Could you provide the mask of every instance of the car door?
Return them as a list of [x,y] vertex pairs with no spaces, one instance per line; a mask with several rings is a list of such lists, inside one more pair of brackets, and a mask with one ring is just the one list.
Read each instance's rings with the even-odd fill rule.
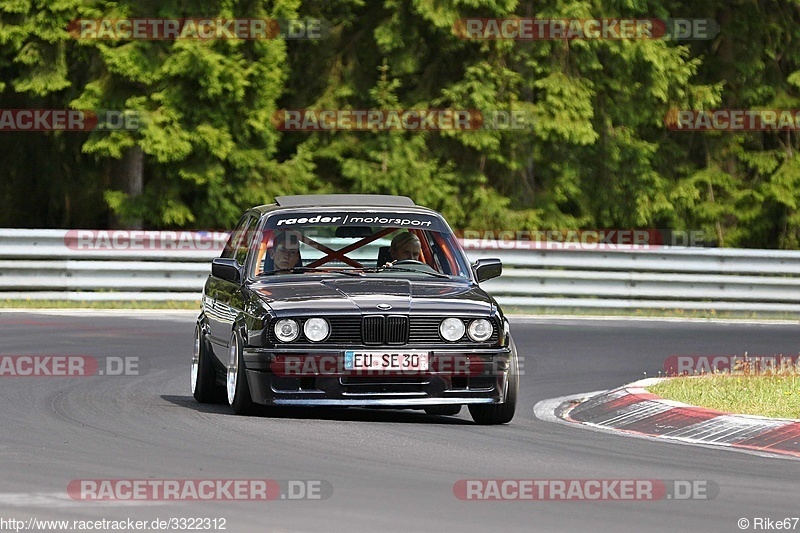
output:
[[[206,284],[205,297],[203,302],[205,313],[208,318],[211,343],[228,348],[233,322],[241,309],[242,296],[240,283],[235,283],[210,275]],[[249,247],[252,238],[257,218],[254,214],[247,213],[240,220],[230,237],[220,257],[236,259],[243,273]]]

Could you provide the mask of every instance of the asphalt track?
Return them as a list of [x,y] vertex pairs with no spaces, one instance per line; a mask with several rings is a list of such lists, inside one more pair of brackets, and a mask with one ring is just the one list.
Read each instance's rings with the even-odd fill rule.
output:
[[[800,516],[800,461],[640,439],[536,419],[533,407],[539,400],[615,387],[658,372],[669,355],[799,353],[800,325],[557,319],[512,319],[512,332],[523,357],[521,401],[514,421],[505,427],[474,426],[465,410],[456,418],[426,416],[416,411],[337,410],[288,412],[279,417],[242,417],[231,415],[226,405],[199,405],[190,397],[189,364],[194,318],[187,312],[137,314],[4,312],[0,314],[0,355],[85,355],[97,357],[139,357],[139,375],[72,377],[0,377],[0,519],[113,520],[148,520],[186,517],[226,518],[226,531],[740,531],[737,520],[761,518],[775,520]],[[323,480],[333,488],[330,497],[321,500],[95,502],[71,499],[66,492],[71,481],[86,479],[254,479]],[[463,501],[454,496],[453,485],[463,479],[590,479],[707,480],[719,486],[719,494],[712,500],[606,501]]]

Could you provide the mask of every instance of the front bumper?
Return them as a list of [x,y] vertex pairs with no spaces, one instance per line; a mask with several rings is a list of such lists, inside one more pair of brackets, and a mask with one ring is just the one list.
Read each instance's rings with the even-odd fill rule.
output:
[[[253,402],[266,405],[320,406],[373,406],[422,407],[435,405],[504,403],[511,357],[510,347],[468,350],[462,349],[428,349],[431,370],[409,372],[373,371],[360,374],[343,370],[344,349],[316,350],[311,354],[308,350],[290,349],[245,348],[243,355],[247,379]],[[312,362],[308,364],[285,365],[287,360]]]

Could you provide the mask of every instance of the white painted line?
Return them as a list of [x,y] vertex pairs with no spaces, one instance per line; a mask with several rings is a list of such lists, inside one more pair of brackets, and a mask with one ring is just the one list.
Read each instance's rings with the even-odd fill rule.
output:
[[664,405],[659,402],[646,400],[620,409],[619,414],[602,422],[587,422],[590,424],[608,427],[615,427],[635,423],[649,417],[663,413],[672,409],[672,407]]
[[670,438],[679,437],[686,440],[692,440],[710,443],[728,444],[733,445],[768,431],[787,425],[787,423],[782,421],[753,420],[733,415],[723,415],[681,429],[677,429],[663,435],[664,438]]
[[786,459],[794,461],[800,460],[798,457],[784,454],[780,454],[759,450],[737,447],[724,443],[708,443],[682,437],[673,437],[655,436],[627,431],[623,429],[614,429],[594,424],[568,421],[555,416],[555,410],[565,402],[573,400],[585,400],[597,395],[612,392],[620,389],[615,389],[607,391],[598,391],[586,393],[569,395],[540,401],[535,404],[533,409],[535,417],[544,421],[557,423],[579,429],[585,429],[618,437],[640,439],[652,442],[699,447],[711,450],[726,450],[765,458],[780,459]]
[[575,425],[572,423],[564,420],[555,416],[555,410],[561,405],[566,402],[574,400],[579,400],[583,401],[597,395],[602,394],[609,391],[599,390],[601,391],[588,392],[584,393],[543,400],[538,402],[534,405],[534,413],[535,417],[541,420],[551,422],[560,423],[568,425]]
[[43,492],[21,493],[6,493],[0,492],[0,508],[5,507],[57,507],[61,508],[68,507],[86,507],[87,505],[111,507],[123,506],[127,507],[134,506],[147,506],[162,505],[173,502],[156,501],[148,500],[147,501],[137,500],[132,501],[128,500],[111,500],[107,501],[89,500],[73,500],[64,492]]

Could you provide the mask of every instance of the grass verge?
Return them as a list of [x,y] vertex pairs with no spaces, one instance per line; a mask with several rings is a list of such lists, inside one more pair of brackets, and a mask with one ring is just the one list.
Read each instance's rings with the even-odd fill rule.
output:
[[0,300],[0,308],[39,309],[75,309],[79,308],[94,309],[191,309],[200,309],[200,301],[178,301],[174,300],[162,301],[142,301],[134,300],[126,301],[122,300],[98,301],[49,300]]
[[756,415],[779,418],[800,418],[800,374],[774,375],[762,375],[708,374],[710,375],[677,377],[669,379],[648,388],[650,392],[664,398],[688,404],[731,413]]
[[656,309],[647,308],[641,309],[585,308],[556,307],[538,308],[521,308],[516,306],[502,305],[504,312],[509,315],[519,314],[538,315],[576,316],[631,317],[657,318],[722,319],[757,320],[800,320],[800,314],[784,312],[756,312],[734,311],[700,310],[668,309],[664,308]]

